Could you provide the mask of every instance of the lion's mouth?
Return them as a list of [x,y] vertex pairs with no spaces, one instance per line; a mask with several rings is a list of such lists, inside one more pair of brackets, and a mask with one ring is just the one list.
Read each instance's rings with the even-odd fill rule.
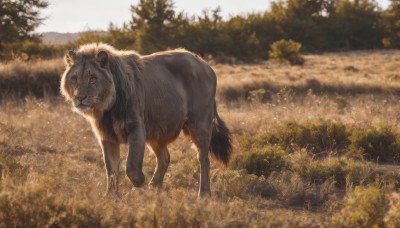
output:
[[76,103],[75,108],[78,109],[80,111],[87,112],[92,111],[93,107],[92,109],[92,106],[81,103],[77,104]]

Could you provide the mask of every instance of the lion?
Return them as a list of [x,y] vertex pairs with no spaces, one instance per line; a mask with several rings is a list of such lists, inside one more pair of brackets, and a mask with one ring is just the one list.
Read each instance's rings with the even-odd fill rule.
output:
[[155,53],[150,55],[141,55],[133,51],[120,51],[107,44],[99,43],[92,43],[81,46],[77,51],[69,51],[65,56],[66,69],[62,76],[60,86],[61,92],[67,101],[71,102],[74,110],[85,117],[90,123],[102,150],[107,176],[107,193],[118,192],[118,175],[120,160],[120,144],[128,144],[128,153],[126,161],[126,174],[135,187],[142,187],[145,182],[145,177],[142,171],[144,152],[146,144],[150,147],[156,156],[157,164],[149,185],[161,187],[170,162],[170,156],[167,146],[177,138],[181,131],[192,140],[198,151],[198,158],[200,165],[200,175],[199,196],[210,195],[210,167],[209,152],[218,160],[227,165],[232,153],[232,145],[231,134],[225,123],[218,115],[215,98],[217,79],[215,72],[203,59],[184,49],[179,49]]

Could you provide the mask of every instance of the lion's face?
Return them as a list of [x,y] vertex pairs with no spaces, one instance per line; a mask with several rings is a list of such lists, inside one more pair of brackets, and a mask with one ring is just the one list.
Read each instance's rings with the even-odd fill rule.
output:
[[111,75],[103,61],[105,59],[100,59],[97,57],[92,58],[83,56],[78,56],[75,54],[70,52],[66,58],[69,67],[64,75],[61,83],[62,88],[62,92],[67,99],[71,101],[73,106],[76,111],[87,114],[91,113],[96,110],[101,111],[109,109],[115,99],[115,90],[113,80]]

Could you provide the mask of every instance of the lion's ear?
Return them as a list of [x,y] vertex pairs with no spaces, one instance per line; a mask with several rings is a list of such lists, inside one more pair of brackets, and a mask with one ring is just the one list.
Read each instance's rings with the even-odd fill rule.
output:
[[108,64],[108,53],[105,51],[100,51],[99,53],[98,51],[96,58],[99,63],[101,67],[105,68]]
[[72,66],[76,61],[77,57],[77,55],[75,51],[69,50],[71,51],[69,51],[66,53],[64,58],[65,62],[68,66]]

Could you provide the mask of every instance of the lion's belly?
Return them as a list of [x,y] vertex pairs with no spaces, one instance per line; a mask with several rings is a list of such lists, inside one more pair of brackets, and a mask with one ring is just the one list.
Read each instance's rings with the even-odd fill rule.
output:
[[167,144],[177,138],[179,135],[183,125],[186,122],[188,113],[187,103],[185,98],[181,93],[177,93],[172,97],[164,97],[154,101],[151,106],[146,108],[147,118],[145,122],[146,130],[146,137],[148,142],[151,143],[151,142],[159,144]]
[[182,113],[177,113],[177,115],[171,116],[167,116],[170,118],[154,119],[146,123],[146,136],[147,140],[150,144],[165,145],[171,142],[176,139],[179,135],[186,118]]

